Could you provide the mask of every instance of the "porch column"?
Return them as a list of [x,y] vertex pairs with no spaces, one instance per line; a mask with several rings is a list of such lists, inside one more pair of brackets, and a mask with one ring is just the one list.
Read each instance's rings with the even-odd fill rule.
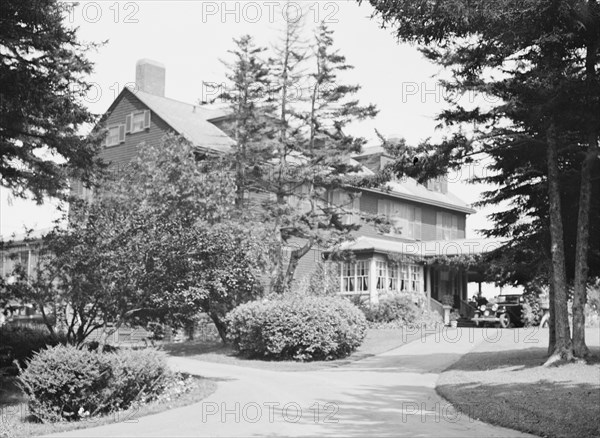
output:
[[374,255],[369,261],[369,284],[370,304],[378,304],[378,292],[376,287],[377,285],[377,278],[376,259]]
[[425,292],[427,297],[427,307],[430,311],[431,309],[431,305],[432,283],[432,279],[431,270],[430,266],[426,265],[424,265],[424,274],[426,277],[426,283],[427,287]]

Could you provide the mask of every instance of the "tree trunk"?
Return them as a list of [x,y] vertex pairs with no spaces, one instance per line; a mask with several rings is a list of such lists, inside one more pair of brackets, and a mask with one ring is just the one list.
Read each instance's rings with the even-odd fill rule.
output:
[[565,263],[564,240],[559,183],[558,152],[556,125],[551,121],[546,133],[547,141],[547,156],[550,226],[552,269],[552,278],[555,300],[553,309],[556,337],[556,341],[551,354],[546,363],[547,366],[560,360],[573,360],[573,354],[568,317],[567,302],[567,288]]
[[549,331],[549,343],[547,353],[549,357],[553,352],[556,344],[556,329],[554,313],[555,303],[555,291],[553,279],[552,269],[550,267],[549,278],[549,319],[548,323]]
[[306,255],[312,247],[315,240],[311,237],[303,247],[295,249],[291,252],[290,259],[285,276],[285,286],[288,290],[290,288],[294,279],[295,272],[299,263],[300,259]]
[[[592,170],[598,151],[598,136],[596,128],[598,109],[592,102],[588,111],[589,116],[588,125],[588,149],[582,165],[577,231],[574,290],[573,307],[573,352],[578,357],[586,357],[590,353],[585,341],[585,307],[587,300],[588,261],[589,239],[589,221],[591,204],[592,178]],[[597,41],[592,37],[588,45],[586,55],[586,79],[588,86],[588,97],[592,97],[594,87],[596,72],[595,68],[597,59]]]
[[591,185],[592,168],[594,163],[596,152],[594,145],[590,144],[582,166],[577,232],[574,287],[573,308],[573,351],[576,357],[585,357],[590,354],[585,342],[585,307],[587,299],[587,292],[586,290],[588,275],[589,223],[592,183]]
[[227,335],[227,325],[216,315],[212,313],[209,313],[209,315],[214,324],[217,329],[219,335],[224,344],[227,344],[228,342],[226,335]]

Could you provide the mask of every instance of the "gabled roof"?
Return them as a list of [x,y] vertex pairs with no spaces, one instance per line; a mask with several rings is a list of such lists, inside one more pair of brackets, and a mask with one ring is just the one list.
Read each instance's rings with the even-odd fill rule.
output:
[[164,97],[125,88],[121,94],[128,92],[143,103],[177,132],[196,146],[221,152],[231,152],[234,141],[208,120],[223,118],[227,113],[224,109],[205,108],[201,105],[190,104]]
[[506,241],[501,239],[481,238],[474,238],[446,240],[403,242],[396,240],[362,236],[353,241],[342,244],[341,249],[357,252],[395,253],[419,257],[429,257],[471,255],[487,253],[496,249],[503,245]]

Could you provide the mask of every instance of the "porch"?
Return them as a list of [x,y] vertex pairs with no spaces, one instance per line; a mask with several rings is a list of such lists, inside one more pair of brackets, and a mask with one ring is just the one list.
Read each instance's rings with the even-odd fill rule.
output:
[[346,296],[355,296],[362,297],[372,303],[377,303],[381,296],[390,293],[409,293],[431,310],[438,312],[447,323],[449,309],[455,309],[465,318],[472,316],[473,309],[468,303],[468,282],[483,282],[481,273],[468,267],[468,264],[452,262],[456,260],[491,251],[499,246],[500,242],[487,239],[463,239],[448,241],[407,242],[367,237],[359,237],[356,241],[346,244],[341,250],[352,254],[350,260],[340,262],[340,294]]

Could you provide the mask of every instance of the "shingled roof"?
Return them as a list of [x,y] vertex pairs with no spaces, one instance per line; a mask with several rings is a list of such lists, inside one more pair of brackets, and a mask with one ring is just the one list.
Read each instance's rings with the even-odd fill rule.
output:
[[209,121],[224,117],[227,113],[225,109],[205,108],[204,106],[191,104],[137,90],[134,91],[126,87],[122,92],[128,92],[143,103],[177,132],[196,146],[221,152],[231,152],[234,141],[212,123]]

